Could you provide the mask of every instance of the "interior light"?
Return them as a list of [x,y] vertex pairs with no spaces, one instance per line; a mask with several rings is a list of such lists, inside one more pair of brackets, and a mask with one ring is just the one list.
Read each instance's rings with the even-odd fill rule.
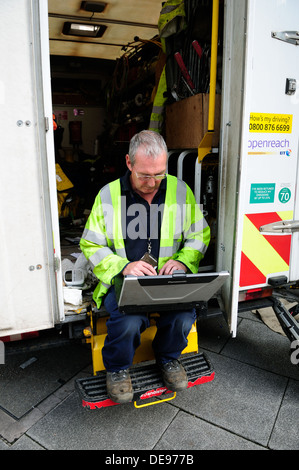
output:
[[103,12],[107,4],[108,3],[103,2],[91,1],[82,1],[81,5],[81,9],[83,9],[83,10],[95,13],[99,13]]
[[72,24],[71,26],[71,30],[74,31],[78,31],[76,30],[83,31],[94,32],[96,31],[96,27],[92,25],[78,24]]
[[63,34],[68,35],[88,37],[95,37],[97,38],[102,37],[107,27],[107,26],[103,25],[89,24],[78,23],[66,22],[64,24],[63,30]]

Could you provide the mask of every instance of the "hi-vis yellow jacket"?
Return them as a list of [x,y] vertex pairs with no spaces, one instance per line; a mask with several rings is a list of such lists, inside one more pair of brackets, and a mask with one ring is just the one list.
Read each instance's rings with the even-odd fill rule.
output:
[[[121,196],[121,187],[119,178],[103,187],[97,196],[80,241],[81,250],[93,268],[94,273],[100,281],[94,292],[93,297],[99,309],[102,298],[114,282],[114,277],[120,273],[129,262],[126,255],[122,226],[122,211],[126,210],[125,198]],[[196,202],[192,191],[184,182],[171,175],[167,175],[167,186],[160,233],[160,246],[158,264],[158,271],[171,258],[184,263],[192,273],[197,273],[200,259],[202,259],[210,241],[210,230]]]
[[[166,54],[166,46],[165,39],[186,28],[184,0],[169,0],[163,3],[158,23],[159,33],[163,50]],[[161,134],[164,120],[164,107],[167,100],[167,88],[166,67],[165,65],[160,77],[159,82],[153,104],[149,127],[148,129]]]

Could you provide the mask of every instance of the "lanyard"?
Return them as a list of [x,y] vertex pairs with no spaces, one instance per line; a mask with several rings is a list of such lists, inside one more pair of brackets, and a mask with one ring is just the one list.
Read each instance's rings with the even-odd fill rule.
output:
[[[162,195],[160,191],[159,196],[157,203],[156,203],[149,205],[146,200],[146,202],[149,206],[149,218],[147,215],[146,226],[145,225],[144,221],[140,216],[140,222],[144,228],[144,232],[146,232],[147,240],[147,251],[150,255],[152,250],[151,235],[155,235],[155,230],[157,229],[159,220],[158,213],[159,215],[159,207],[160,207]],[[131,197],[134,203],[137,203],[136,200],[135,195],[132,191],[131,193]],[[143,204],[140,201],[139,204],[141,204],[146,208],[148,215],[148,210],[146,204]],[[158,233],[157,231],[156,235],[158,238]],[[153,208],[154,206],[155,210],[153,212]],[[154,220],[154,224],[152,223]],[[139,215],[141,212],[140,210]]]

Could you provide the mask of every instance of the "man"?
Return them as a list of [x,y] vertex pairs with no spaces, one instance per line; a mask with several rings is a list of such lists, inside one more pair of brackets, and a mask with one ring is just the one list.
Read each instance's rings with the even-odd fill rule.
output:
[[[196,273],[210,240],[210,231],[195,201],[193,193],[185,183],[173,176],[166,175],[168,154],[166,145],[161,135],[151,131],[142,131],[132,138],[126,160],[128,170],[125,176],[105,186],[97,196],[80,243],[82,251],[93,267],[93,271],[100,281],[94,292],[94,299],[98,307],[103,303],[110,316],[107,322],[107,334],[102,352],[103,360],[107,373],[107,391],[110,398],[118,404],[133,400],[133,392],[129,371],[135,351],[140,343],[140,335],[149,325],[148,315],[137,313],[125,315],[119,312],[114,289],[115,277],[120,276],[167,275],[179,270]],[[172,391],[182,390],[188,386],[187,374],[178,360],[182,351],[187,345],[187,337],[196,318],[195,308],[187,311],[168,311],[161,313],[156,322],[157,332],[152,344],[157,363],[161,369],[165,384]]]

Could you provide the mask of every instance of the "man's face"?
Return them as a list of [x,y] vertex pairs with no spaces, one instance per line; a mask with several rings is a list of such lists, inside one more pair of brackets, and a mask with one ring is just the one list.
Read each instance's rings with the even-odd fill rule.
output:
[[[156,179],[153,177],[159,177],[159,175],[163,175],[166,173],[167,165],[167,155],[163,150],[158,157],[154,158],[145,155],[143,148],[140,148],[137,152],[135,156],[135,162],[134,166],[132,166],[128,155],[126,155],[126,162],[128,167],[131,172],[131,181],[132,187],[137,193],[148,194],[152,193],[157,191],[161,183],[162,179]],[[148,178],[149,175],[152,178]]]

